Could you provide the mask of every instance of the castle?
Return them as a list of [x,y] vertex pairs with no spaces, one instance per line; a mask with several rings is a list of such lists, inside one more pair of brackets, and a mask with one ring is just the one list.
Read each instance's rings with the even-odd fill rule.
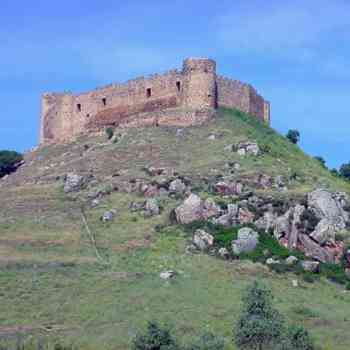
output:
[[156,74],[146,78],[140,78],[121,84],[114,84],[88,92],[76,95],[69,93],[47,93],[42,96],[41,105],[40,144],[65,142],[83,133],[98,131],[110,126],[125,128],[129,127],[158,126],[166,125],[171,126],[188,126],[200,124],[213,117],[218,107],[231,107],[250,114],[262,121],[269,124],[270,120],[270,104],[260,96],[252,86],[217,75],[215,61],[204,58],[189,58],[184,60],[182,70],[173,70],[161,75]]

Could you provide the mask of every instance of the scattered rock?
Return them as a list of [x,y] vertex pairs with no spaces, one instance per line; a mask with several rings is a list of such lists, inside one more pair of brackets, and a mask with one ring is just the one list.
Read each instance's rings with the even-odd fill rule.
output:
[[66,175],[66,177],[64,185],[64,191],[65,193],[74,192],[81,190],[85,183],[85,179],[84,177],[77,174],[71,173],[70,173]]
[[238,232],[237,240],[233,240],[231,246],[232,244],[232,250],[235,255],[238,255],[242,253],[248,253],[253,251],[256,247],[258,243],[259,234],[252,229],[248,227],[243,227],[245,228],[241,228]]
[[219,194],[222,195],[239,195],[243,193],[244,187],[242,183],[238,182],[228,182],[230,183],[225,182],[221,181],[223,182],[219,182],[214,185],[214,191]]
[[169,191],[170,193],[183,194],[186,190],[186,186],[184,182],[180,179],[176,179],[172,181],[171,181],[169,185]]
[[259,188],[266,189],[270,189],[272,186],[273,182],[271,176],[269,176],[265,174],[258,174],[255,181]]
[[285,263],[290,266],[293,265],[294,265],[298,262],[298,258],[294,256],[288,256],[290,257],[286,258]]
[[283,191],[287,190],[287,189],[284,179],[282,175],[278,175],[277,177],[276,175],[275,182],[275,188],[278,190]]
[[248,155],[252,155],[256,156],[259,155],[260,151],[260,149],[257,143],[248,141],[242,141],[244,142],[239,142],[236,146],[236,150],[238,155],[243,156]]
[[129,206],[130,211],[134,212],[139,211],[144,209],[144,204],[146,203],[142,202],[131,202]]
[[327,218],[323,218],[317,225],[315,229],[310,235],[310,237],[321,245],[323,245],[327,243],[334,244],[335,242],[335,237],[337,230],[334,224]]
[[304,271],[311,272],[315,273],[318,272],[319,268],[319,264],[321,264],[317,261],[303,261],[302,260],[301,265]]
[[269,265],[280,264],[280,261],[278,260],[276,260],[272,258],[269,258],[266,260],[266,264]]
[[176,276],[176,272],[172,270],[167,270],[169,271],[164,271],[160,273],[160,278],[164,280],[168,280],[174,278]]
[[238,205],[234,204],[229,204],[227,208],[227,212],[223,215],[213,220],[215,224],[221,225],[227,227],[231,227],[237,225],[238,221]]
[[244,224],[253,223],[254,221],[255,216],[254,213],[250,212],[248,209],[244,208],[239,208],[238,213],[238,221],[240,224]]
[[192,242],[199,250],[204,251],[208,250],[208,249],[212,248],[212,247],[214,243],[214,237],[210,234],[203,230],[199,229],[195,231]]
[[230,255],[228,250],[225,248],[221,248],[218,250],[218,254],[221,258],[225,259],[228,259]]
[[101,220],[104,222],[112,221],[114,217],[115,213],[116,215],[116,210],[112,209],[112,210],[107,211],[102,215]]
[[232,144],[228,144],[230,145],[226,145],[224,148],[224,151],[231,151],[231,153],[234,149],[234,145]]
[[298,281],[299,280],[293,279],[292,282],[292,286],[296,288],[297,287],[299,286]]
[[145,217],[148,217],[158,215],[160,214],[160,210],[158,202],[158,200],[154,198],[150,198],[146,200],[144,207],[144,213]]

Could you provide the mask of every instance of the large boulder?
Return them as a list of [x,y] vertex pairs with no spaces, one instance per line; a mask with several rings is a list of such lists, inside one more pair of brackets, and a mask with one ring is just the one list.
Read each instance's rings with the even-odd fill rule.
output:
[[206,220],[211,217],[216,216],[220,214],[220,207],[217,206],[213,200],[209,198],[204,201],[198,196],[193,194],[186,198],[182,204],[175,209],[176,222],[183,224],[187,224],[199,220]]
[[304,252],[305,255],[323,263],[332,263],[336,262],[336,258],[335,251],[331,249],[327,249],[327,247],[322,247],[313,240],[308,236],[304,234],[300,234],[298,238],[299,240],[299,244],[298,246],[300,250]]
[[222,215],[216,219],[213,220],[215,224],[221,225],[226,227],[230,227],[234,226],[238,224],[238,205],[236,204],[228,204],[227,209],[227,210],[224,215]]
[[74,192],[81,190],[85,183],[85,179],[84,177],[74,173],[68,173],[66,176],[64,186],[64,191],[65,193]]
[[334,244],[335,242],[335,236],[337,231],[338,231],[336,227],[333,222],[332,222],[327,218],[323,218],[317,225],[315,229],[310,235],[310,237],[321,245],[328,243]]
[[349,214],[344,209],[346,201],[346,195],[342,196],[338,193],[332,193],[323,189],[318,189],[308,194],[308,205],[314,212],[319,219],[327,218],[329,222],[333,224],[340,229],[344,229],[346,226],[346,224],[349,220]]
[[321,264],[317,261],[303,261],[302,260],[301,265],[304,271],[308,272],[312,272],[314,273],[318,272],[319,268],[319,264]]
[[214,243],[214,237],[210,234],[203,230],[199,229],[195,231],[192,241],[196,248],[202,251],[205,251],[211,248],[213,248],[212,247]]
[[240,255],[242,253],[248,253],[254,251],[259,241],[259,234],[255,231],[252,229],[248,227],[244,227],[239,230],[238,233],[237,239],[232,241],[231,245],[233,253],[236,255]]

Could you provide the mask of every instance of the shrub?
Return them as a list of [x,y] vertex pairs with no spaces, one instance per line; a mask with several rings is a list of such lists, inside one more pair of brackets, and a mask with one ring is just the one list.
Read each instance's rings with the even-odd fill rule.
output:
[[15,151],[4,150],[0,150],[0,178],[15,171],[17,168],[17,164],[21,161],[22,161],[23,157],[21,154]]
[[349,291],[350,291],[350,281],[348,282],[347,283],[345,287],[346,290]]
[[350,179],[350,162],[345,164],[344,164],[340,166],[339,172],[340,176],[341,176],[347,179]]
[[200,336],[198,340],[185,349],[190,350],[223,350],[225,345],[225,342],[223,338],[215,335],[211,333],[206,333],[201,336]]
[[263,349],[263,347],[269,348],[278,341],[282,334],[283,326],[283,320],[279,312],[272,307],[272,294],[266,287],[255,281],[253,285],[249,286],[243,297],[243,310],[235,329],[233,331],[235,342],[238,348],[243,349]]
[[278,345],[275,349],[278,350],[314,350],[315,348],[312,340],[307,330],[300,326],[291,326],[286,330],[285,334],[281,339]]
[[107,127],[105,131],[108,139],[109,140],[111,140],[114,135],[114,129],[112,127],[108,127],[108,129]]
[[300,132],[298,130],[292,129],[290,130],[289,130],[286,136],[286,138],[290,140],[293,144],[297,144],[299,142],[300,138]]
[[137,334],[132,344],[132,349],[137,350],[175,350],[179,349],[177,342],[171,334],[171,331],[169,327],[161,327],[158,323],[154,321],[150,321],[147,325],[145,332]]

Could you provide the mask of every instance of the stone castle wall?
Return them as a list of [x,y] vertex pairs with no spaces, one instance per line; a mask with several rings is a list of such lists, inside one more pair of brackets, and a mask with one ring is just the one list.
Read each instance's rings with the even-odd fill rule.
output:
[[140,78],[128,81],[124,84],[114,84],[78,95],[49,93],[42,96],[41,108],[40,144],[52,142],[64,142],[80,134],[100,130],[108,126],[121,127],[139,127],[151,125],[169,125],[188,126],[202,123],[213,116],[215,110],[218,106],[233,107],[253,115],[261,120],[268,121],[266,116],[269,111],[269,107],[262,97],[257,94],[253,88],[246,84],[216,76],[216,64],[213,60],[205,59],[185,59],[181,71],[173,70],[161,75],[156,74],[146,78]]

